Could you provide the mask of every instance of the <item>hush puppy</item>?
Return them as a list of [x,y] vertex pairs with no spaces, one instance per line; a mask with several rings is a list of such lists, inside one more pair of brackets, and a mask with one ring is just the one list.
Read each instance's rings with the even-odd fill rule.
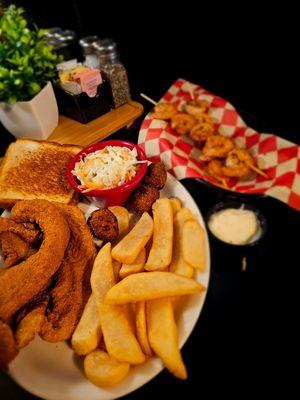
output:
[[118,222],[116,217],[110,210],[106,208],[102,208],[92,212],[88,220],[88,224],[92,232],[95,237],[101,240],[108,241],[113,241],[119,236]]
[[144,184],[155,188],[159,190],[161,190],[164,186],[166,182],[167,178],[167,173],[166,168],[163,162],[155,162],[157,163],[153,163],[148,166],[146,175],[143,181]]

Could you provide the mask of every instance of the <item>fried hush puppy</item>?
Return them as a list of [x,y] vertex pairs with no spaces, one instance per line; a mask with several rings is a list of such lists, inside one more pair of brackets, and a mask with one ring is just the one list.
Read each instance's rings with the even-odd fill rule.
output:
[[118,237],[119,233],[118,226],[118,222],[116,216],[107,208],[102,208],[92,212],[88,220],[88,224],[92,232],[95,237],[101,240],[108,241],[114,241]]
[[146,185],[142,185],[136,189],[132,194],[131,196],[130,203],[133,208],[137,213],[141,213],[149,211],[151,209],[152,205],[160,196],[159,190],[157,188],[150,186]]
[[158,163],[153,163],[148,166],[146,175],[143,181],[145,185],[153,187],[159,190],[161,190],[164,186],[166,182],[167,178],[167,173],[166,168],[163,162],[156,162]]

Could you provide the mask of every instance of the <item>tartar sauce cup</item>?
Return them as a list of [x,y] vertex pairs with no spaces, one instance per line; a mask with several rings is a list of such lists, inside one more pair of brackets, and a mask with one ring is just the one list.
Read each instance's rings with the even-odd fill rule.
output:
[[104,141],[93,144],[85,148],[72,158],[67,167],[66,173],[67,179],[72,188],[78,193],[82,194],[99,207],[105,207],[118,205],[122,205],[127,200],[131,193],[138,185],[145,176],[147,168],[147,162],[141,163],[139,164],[139,168],[135,175],[131,180],[124,184],[115,188],[109,189],[102,189],[92,190],[87,193],[84,193],[84,189],[81,188],[81,183],[72,172],[74,169],[76,163],[84,159],[87,154],[91,153],[104,148],[107,146],[115,146],[126,147],[131,150],[136,148],[138,161],[146,161],[147,158],[142,148],[136,144],[128,141],[118,140],[107,140],[109,141]]
[[[210,235],[216,240],[229,246],[236,247],[252,247],[259,243],[266,234],[267,227],[267,223],[266,219],[261,211],[255,207],[251,205],[244,202],[231,201],[217,203],[213,208],[211,208],[208,212],[205,219],[207,224]],[[210,225],[211,220],[216,214],[229,209],[244,210],[251,211],[255,215],[257,223],[257,231],[254,236],[250,240],[245,243],[231,243],[227,241],[221,239],[211,230]],[[243,229],[243,226],[240,227]]]
[[[255,255],[261,251],[264,245],[263,240],[267,231],[267,221],[262,212],[255,207],[242,201],[228,200],[229,201],[220,202],[216,204],[209,210],[205,216],[205,220],[209,237],[210,245],[211,245],[213,262],[212,265],[215,271],[221,274],[242,273],[246,271],[255,269]],[[213,215],[226,209],[242,209],[251,211],[255,214],[257,221],[257,232],[248,242],[240,244],[229,243],[221,239],[214,234],[210,228],[210,221]]]

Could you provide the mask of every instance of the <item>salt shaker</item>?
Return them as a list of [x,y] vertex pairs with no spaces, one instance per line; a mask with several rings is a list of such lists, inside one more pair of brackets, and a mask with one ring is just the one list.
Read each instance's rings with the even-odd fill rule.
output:
[[117,45],[115,41],[111,39],[105,39],[94,42],[93,46],[98,57],[99,61],[99,66],[101,71],[105,77],[109,82],[111,89],[113,101],[113,106],[116,108],[128,102],[130,98],[130,92],[127,73],[126,69],[119,59],[119,54],[117,50]]
[[93,68],[99,68],[99,60],[96,54],[95,53],[93,46],[93,42],[97,41],[99,38],[96,36],[88,36],[81,39],[80,39],[79,43],[82,49],[83,54],[85,58],[83,64],[88,67]]

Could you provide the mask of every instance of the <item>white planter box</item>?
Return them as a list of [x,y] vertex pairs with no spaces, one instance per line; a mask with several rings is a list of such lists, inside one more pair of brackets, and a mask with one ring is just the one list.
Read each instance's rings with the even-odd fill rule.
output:
[[16,137],[20,138],[43,139],[47,139],[58,123],[58,108],[51,82],[48,82],[44,88],[30,101],[13,103],[11,105],[0,103],[0,120],[7,130]]

